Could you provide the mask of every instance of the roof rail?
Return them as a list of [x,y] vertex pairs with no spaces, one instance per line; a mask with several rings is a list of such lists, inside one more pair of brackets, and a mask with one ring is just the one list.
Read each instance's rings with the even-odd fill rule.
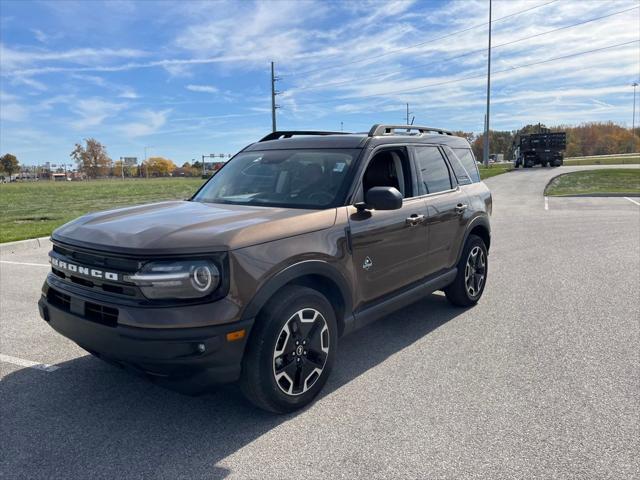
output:
[[290,138],[294,136],[316,136],[335,135],[348,134],[345,132],[323,131],[277,131],[270,133],[258,141],[263,142],[267,141],[280,139],[285,138]]
[[397,130],[405,130],[407,135],[411,131],[417,131],[420,135],[428,133],[435,133],[443,135],[453,135],[453,132],[439,128],[423,126],[409,125],[397,125],[375,124],[371,128],[368,134],[369,137],[384,135],[395,135]]

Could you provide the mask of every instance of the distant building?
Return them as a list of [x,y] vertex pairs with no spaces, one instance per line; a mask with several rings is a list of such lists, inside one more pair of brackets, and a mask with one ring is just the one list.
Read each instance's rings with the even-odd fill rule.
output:
[[72,179],[66,174],[68,173],[52,173],[51,175],[51,179],[54,181],[68,181]]

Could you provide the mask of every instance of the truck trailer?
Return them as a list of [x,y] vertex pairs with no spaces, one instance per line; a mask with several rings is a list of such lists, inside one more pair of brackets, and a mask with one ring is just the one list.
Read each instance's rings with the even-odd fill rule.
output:
[[563,152],[566,148],[566,132],[552,132],[548,131],[538,133],[523,135],[520,136],[518,145],[514,151],[514,168],[521,166],[524,168],[529,168],[536,165],[557,167],[563,165]]

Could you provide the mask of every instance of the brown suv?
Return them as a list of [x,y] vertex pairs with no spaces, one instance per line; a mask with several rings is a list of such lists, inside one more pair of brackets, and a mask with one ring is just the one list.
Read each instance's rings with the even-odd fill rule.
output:
[[246,395],[254,404],[273,412],[287,412],[308,404],[324,386],[336,356],[338,338],[440,288],[454,305],[471,306],[479,300],[486,282],[490,231],[491,193],[481,181],[468,141],[441,129],[412,126],[375,125],[368,134],[345,134],[330,132],[275,132],[242,150],[186,201],[170,201],[89,214],[58,228],[52,235],[51,270],[46,279],[39,304],[41,315],[54,329],[101,359],[142,373],[169,387],[196,393],[214,384],[239,380]]

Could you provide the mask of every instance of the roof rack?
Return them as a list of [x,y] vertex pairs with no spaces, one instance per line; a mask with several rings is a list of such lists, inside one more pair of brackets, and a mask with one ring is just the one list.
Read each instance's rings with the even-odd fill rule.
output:
[[375,124],[371,128],[368,134],[369,137],[384,135],[396,135],[396,130],[405,130],[407,135],[411,131],[417,131],[420,135],[428,133],[435,133],[443,135],[453,135],[453,132],[439,128],[423,126],[409,125],[397,125]]
[[290,138],[294,136],[318,136],[335,135],[339,135],[348,134],[345,132],[323,131],[276,131],[269,134],[262,138],[259,142],[263,142],[267,141],[280,139],[285,138]]

